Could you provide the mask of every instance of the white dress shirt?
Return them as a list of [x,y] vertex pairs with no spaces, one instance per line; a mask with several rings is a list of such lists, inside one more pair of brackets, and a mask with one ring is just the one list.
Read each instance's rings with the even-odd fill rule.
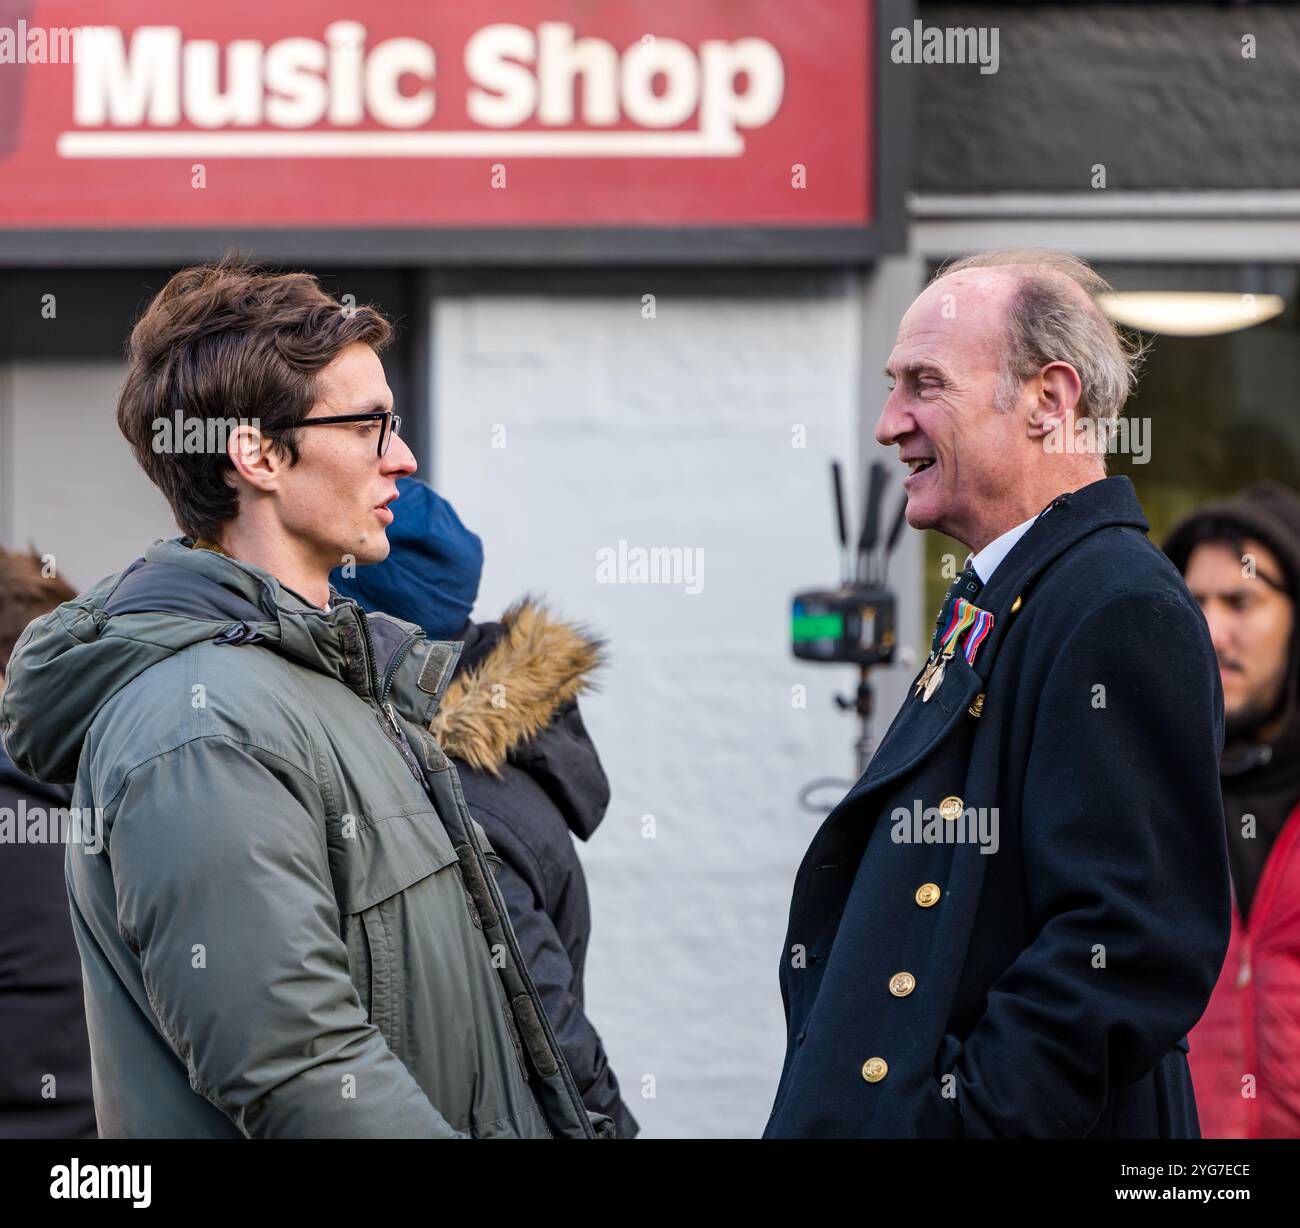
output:
[[1008,530],[991,542],[969,560],[967,565],[973,567],[981,582],[987,585],[993,573],[1002,561],[1038,517],[1035,516]]

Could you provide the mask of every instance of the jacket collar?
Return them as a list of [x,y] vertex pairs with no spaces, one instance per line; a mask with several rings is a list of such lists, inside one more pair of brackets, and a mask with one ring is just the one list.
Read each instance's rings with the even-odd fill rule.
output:
[[1016,599],[1027,600],[1029,591],[1036,580],[1059,556],[1099,529],[1115,526],[1133,527],[1145,533],[1150,529],[1130,479],[1122,475],[1114,475],[1058,496],[1019,539],[999,565],[978,599],[979,606],[995,613],[1007,612]]
[[1009,552],[977,599],[979,607],[994,614],[994,625],[971,667],[958,652],[946,666],[946,676],[928,703],[920,701],[911,689],[864,774],[833,814],[869,789],[877,788],[911,769],[941,740],[983,689],[1001,641],[1022,605],[1031,599],[1033,583],[1067,550],[1093,533],[1112,526],[1132,527],[1145,532],[1149,527],[1129,478],[1117,474],[1056,498]]
[[183,537],[157,541],[123,574],[105,604],[104,612],[111,617],[162,610],[194,618],[226,621],[229,625],[215,637],[232,644],[263,643],[306,667],[334,678],[365,698],[387,700],[390,695],[401,713],[427,727],[450,677],[460,645],[427,641],[419,628],[384,614],[366,615],[356,603],[331,588],[328,612],[312,605],[260,566],[213,551],[193,548],[190,539]]
[[352,601],[342,598],[326,613],[282,587],[270,573],[247,562],[192,548],[186,538],[155,542],[141,559],[34,621],[11,657],[0,708],[0,731],[17,769],[46,783],[73,781],[86,737],[103,705],[156,664],[205,641],[226,646],[222,652],[239,652],[244,644],[261,645],[301,666],[337,680],[371,704],[390,703],[400,716],[428,727],[462,646],[425,640],[421,629],[379,613],[368,618]]

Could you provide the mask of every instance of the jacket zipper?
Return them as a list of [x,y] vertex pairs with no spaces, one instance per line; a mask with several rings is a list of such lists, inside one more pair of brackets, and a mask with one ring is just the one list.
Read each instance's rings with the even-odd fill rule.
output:
[[362,632],[363,643],[367,676],[367,693],[373,697],[375,679],[373,643],[366,616],[359,605],[355,605],[355,616]]
[[[465,827],[471,849],[487,882],[489,894],[497,896],[493,902],[501,915],[511,957],[519,970],[520,978],[537,1013],[549,1045],[558,1059],[560,1069],[565,1072],[565,1083],[585,1137],[595,1137],[594,1130],[562,1050],[541,1004],[540,996],[524,961],[511,925],[504,899],[496,889],[495,880],[472,824],[472,820]],[[426,795],[432,800],[424,774],[407,739],[398,722],[394,706],[384,700],[398,664],[417,637],[402,646],[376,700],[379,720],[386,734],[399,750],[410,771]],[[356,616],[362,627],[367,660],[368,679],[374,684],[373,645],[365,613],[357,605]]]
[[412,637],[399,651],[376,697],[374,690],[375,677],[373,641],[369,628],[367,617],[358,604],[355,614],[362,631],[366,660],[368,690],[377,709],[377,717],[387,736],[398,749],[412,775],[423,788],[424,780],[413,752],[401,731],[393,705],[384,701],[398,665],[416,637]]
[[411,648],[419,637],[413,635],[399,647],[391,662],[379,693],[379,699],[381,703],[385,701],[398,669]]
[[384,703],[379,706],[379,719],[390,739],[397,746],[416,781],[424,788],[424,779],[409,743],[398,725],[396,711],[391,703]]

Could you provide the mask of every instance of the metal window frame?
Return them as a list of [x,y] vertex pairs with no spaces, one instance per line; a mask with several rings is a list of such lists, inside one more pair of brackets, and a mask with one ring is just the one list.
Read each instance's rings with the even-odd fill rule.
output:
[[914,193],[908,196],[912,225],[909,250],[927,260],[941,260],[977,251],[1006,247],[1046,248],[1065,251],[1091,261],[1155,263],[1300,263],[1300,190],[1232,191],[948,194]]

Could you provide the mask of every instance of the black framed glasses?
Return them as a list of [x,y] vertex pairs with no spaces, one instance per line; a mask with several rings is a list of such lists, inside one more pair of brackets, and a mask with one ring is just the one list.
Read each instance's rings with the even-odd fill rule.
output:
[[390,410],[304,419],[296,425],[300,428],[321,425],[332,425],[370,421],[377,421],[381,422],[377,444],[377,456],[382,458],[386,453],[394,436],[400,434],[401,416]]

